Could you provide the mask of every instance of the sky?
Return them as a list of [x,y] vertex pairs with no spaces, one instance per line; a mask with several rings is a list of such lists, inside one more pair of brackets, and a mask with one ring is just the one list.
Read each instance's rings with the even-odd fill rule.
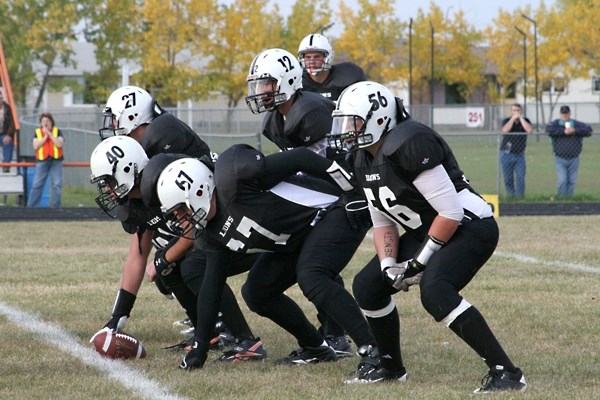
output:
[[[537,9],[542,2],[541,0],[433,0],[433,2],[446,13],[449,17],[455,12],[463,10],[467,21],[475,27],[479,29],[488,26],[497,15],[499,9],[511,12],[516,8],[525,8],[528,4],[533,10]],[[396,0],[394,2],[399,18],[404,21],[408,21],[411,18],[416,18],[418,9],[429,10],[429,1],[407,0]],[[295,0],[272,0],[272,3],[278,4],[283,15],[287,16]],[[344,0],[345,4],[353,8],[357,8],[358,0]],[[338,8],[338,0],[331,1],[333,12],[336,13]],[[543,0],[547,7],[556,4],[555,0]],[[335,24],[330,32],[337,36]]]

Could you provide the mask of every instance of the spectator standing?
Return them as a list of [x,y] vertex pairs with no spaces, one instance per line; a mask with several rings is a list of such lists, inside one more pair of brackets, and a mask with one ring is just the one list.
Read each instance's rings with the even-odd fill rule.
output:
[[504,179],[506,195],[512,197],[523,197],[525,190],[525,183],[526,167],[525,150],[527,142],[527,134],[532,132],[533,128],[529,119],[522,115],[522,108],[520,104],[516,103],[511,105],[511,116],[506,118],[502,122],[502,132],[504,133],[500,148],[500,158]]
[[579,159],[582,149],[582,138],[591,136],[592,129],[589,125],[571,118],[571,111],[569,105],[563,105],[560,109],[560,118],[553,121],[546,127],[546,131],[549,135],[552,141],[553,151],[555,158],[555,165],[557,177],[557,197],[572,197],[578,175]]
[[42,113],[39,118],[40,127],[35,130],[35,134],[33,140],[36,162],[35,174],[32,188],[28,198],[27,207],[39,207],[43,189],[48,178],[50,176],[52,196],[52,207],[57,208],[61,206],[61,200],[63,169],[63,147],[64,139],[60,130],[55,125],[54,117],[49,113]]
[[[0,89],[0,146],[3,147],[3,162],[11,162],[14,148],[15,126],[10,106],[4,101],[2,92]],[[9,172],[9,167],[3,167],[3,172]]]

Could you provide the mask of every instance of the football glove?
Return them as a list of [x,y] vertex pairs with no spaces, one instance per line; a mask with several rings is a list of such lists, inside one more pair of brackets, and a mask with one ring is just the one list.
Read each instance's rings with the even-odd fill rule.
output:
[[209,345],[205,343],[197,341],[195,338],[191,349],[184,357],[180,365],[181,369],[189,370],[198,369],[202,368],[206,362]]
[[382,275],[384,280],[396,289],[407,292],[410,286],[419,284],[423,274],[424,266],[414,259],[410,259],[399,263],[395,263],[382,266]]
[[154,263],[155,268],[158,275],[163,276],[169,275],[172,271],[175,264],[174,263],[170,263],[165,259],[166,252],[168,248],[163,248],[157,250],[155,254]]
[[363,194],[355,190],[343,193],[341,197],[341,203],[344,207],[350,225],[353,230],[356,231],[368,230],[372,225],[371,215],[368,208],[368,204]]

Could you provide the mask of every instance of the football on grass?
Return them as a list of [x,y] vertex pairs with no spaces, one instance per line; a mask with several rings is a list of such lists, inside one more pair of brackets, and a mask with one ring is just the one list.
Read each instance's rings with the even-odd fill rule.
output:
[[138,359],[146,357],[146,352],[141,342],[135,337],[122,331],[118,331],[117,333],[113,333],[110,329],[106,328],[105,330],[99,332],[93,337],[92,342],[97,352],[103,356],[114,359]]

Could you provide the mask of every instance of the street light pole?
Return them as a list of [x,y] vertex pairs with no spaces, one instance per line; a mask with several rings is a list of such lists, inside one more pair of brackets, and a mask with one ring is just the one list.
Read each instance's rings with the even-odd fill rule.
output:
[[526,115],[527,101],[527,67],[526,69],[527,63],[527,36],[525,32],[518,28],[519,27],[513,26],[523,37],[523,96],[524,100],[523,101],[523,107],[524,115]]
[[408,103],[412,113],[413,96],[412,95],[413,84],[412,79],[413,79],[412,72],[412,34],[413,20],[414,19],[410,18],[409,25],[409,79],[408,98],[409,96]]
[[534,29],[534,62],[535,84],[535,90],[536,112],[536,132],[539,132],[539,115],[538,111],[539,107],[539,103],[538,80],[538,68],[537,45],[537,23],[535,19],[531,18],[524,14],[521,14],[524,18],[533,23]]
[[434,28],[432,23],[430,20],[431,36],[431,61],[430,84],[430,125],[433,129],[434,124],[433,117],[434,91],[434,32]]

